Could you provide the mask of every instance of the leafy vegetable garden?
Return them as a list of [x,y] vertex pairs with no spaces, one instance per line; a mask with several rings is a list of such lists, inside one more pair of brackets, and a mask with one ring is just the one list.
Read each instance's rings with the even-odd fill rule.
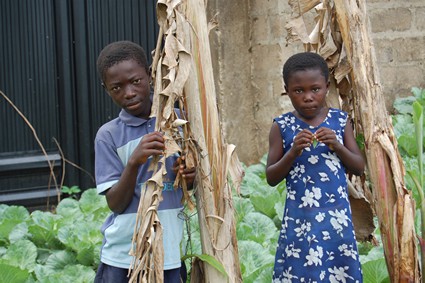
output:
[[[0,205],[0,281],[9,283],[20,282],[93,282],[95,271],[99,262],[99,252],[102,239],[99,229],[109,212],[104,197],[98,196],[95,189],[85,190],[78,199],[74,197],[80,192],[77,187],[65,187],[63,191],[71,196],[61,201],[54,212],[45,212],[37,210],[31,213],[24,207]],[[239,250],[240,264],[244,282],[271,282],[275,250],[280,229],[286,191],[284,182],[274,188],[268,185],[265,178],[265,156],[259,163],[246,167],[240,195],[234,195],[234,204],[236,212],[238,246]],[[406,184],[413,194],[418,208],[422,207],[424,180],[422,168],[423,163],[423,107],[425,107],[425,89],[412,88],[412,96],[396,100],[394,104],[397,114],[392,116],[394,129],[406,170]],[[377,243],[359,243],[359,248],[364,277],[364,282],[390,282],[378,230],[374,233]],[[201,259],[208,261],[208,257],[202,256],[198,222],[196,213],[186,210],[187,222],[185,253],[191,255],[200,255]],[[419,208],[415,218],[416,230],[421,240],[423,233],[421,229],[421,212]],[[188,266],[193,257],[188,255],[185,260]]]

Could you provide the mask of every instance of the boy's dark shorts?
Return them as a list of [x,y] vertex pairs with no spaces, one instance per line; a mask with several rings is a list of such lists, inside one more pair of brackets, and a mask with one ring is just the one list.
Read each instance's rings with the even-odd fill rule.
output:
[[[101,262],[99,265],[97,273],[95,278],[94,283],[128,283],[129,278],[127,277],[128,269],[119,268],[108,265]],[[177,283],[186,282],[187,276],[187,272],[186,267],[183,261],[181,268],[174,269],[168,270],[164,270],[164,283]]]

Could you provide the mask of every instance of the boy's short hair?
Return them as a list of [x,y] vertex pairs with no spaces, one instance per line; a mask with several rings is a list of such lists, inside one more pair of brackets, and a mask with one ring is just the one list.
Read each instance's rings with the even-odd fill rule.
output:
[[148,66],[146,53],[144,49],[139,45],[133,42],[129,41],[116,41],[105,46],[100,53],[97,60],[97,71],[103,83],[105,79],[105,74],[107,70],[112,66],[123,61],[129,60],[133,60],[148,71],[149,67]]
[[325,60],[321,56],[316,53],[310,52],[303,52],[290,56],[283,66],[283,79],[286,87],[290,76],[293,72],[302,71],[310,69],[317,69],[321,70],[322,74],[325,78],[326,81],[328,81],[329,75],[329,69],[327,64]]

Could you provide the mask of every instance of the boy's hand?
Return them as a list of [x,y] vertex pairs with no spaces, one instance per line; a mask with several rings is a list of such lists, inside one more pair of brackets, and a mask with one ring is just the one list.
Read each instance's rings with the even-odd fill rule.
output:
[[305,129],[304,129],[296,135],[293,141],[293,145],[291,150],[293,150],[297,156],[301,155],[304,148],[310,147],[311,144],[313,139],[313,135],[309,130]]
[[336,148],[341,145],[339,141],[337,140],[335,132],[328,128],[324,127],[323,127],[321,128],[320,128],[316,131],[315,136],[318,141],[325,144],[326,145],[332,150],[334,151],[335,149]]
[[176,174],[181,174],[182,178],[184,178],[188,187],[188,189],[192,189],[196,174],[196,168],[187,168],[185,162],[185,157],[181,155],[175,162],[172,169],[175,173]]
[[161,155],[164,153],[165,147],[165,141],[163,135],[159,132],[154,132],[144,135],[142,139],[132,154],[131,159],[135,161],[138,165],[146,163],[147,160],[150,156]]

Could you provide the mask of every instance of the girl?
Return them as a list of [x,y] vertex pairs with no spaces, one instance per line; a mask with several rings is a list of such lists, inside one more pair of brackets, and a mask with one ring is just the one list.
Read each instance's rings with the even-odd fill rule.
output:
[[346,170],[360,176],[364,170],[364,160],[355,140],[352,126],[346,113],[340,110],[326,107],[325,100],[329,85],[328,79],[329,73],[328,66],[322,57],[314,53],[307,52],[294,55],[288,59],[283,68],[283,77],[286,91],[295,110],[275,118],[269,134],[269,150],[266,170],[267,182],[273,187],[286,178],[287,196],[280,235],[276,255],[272,282],[363,282],[347,190]]

